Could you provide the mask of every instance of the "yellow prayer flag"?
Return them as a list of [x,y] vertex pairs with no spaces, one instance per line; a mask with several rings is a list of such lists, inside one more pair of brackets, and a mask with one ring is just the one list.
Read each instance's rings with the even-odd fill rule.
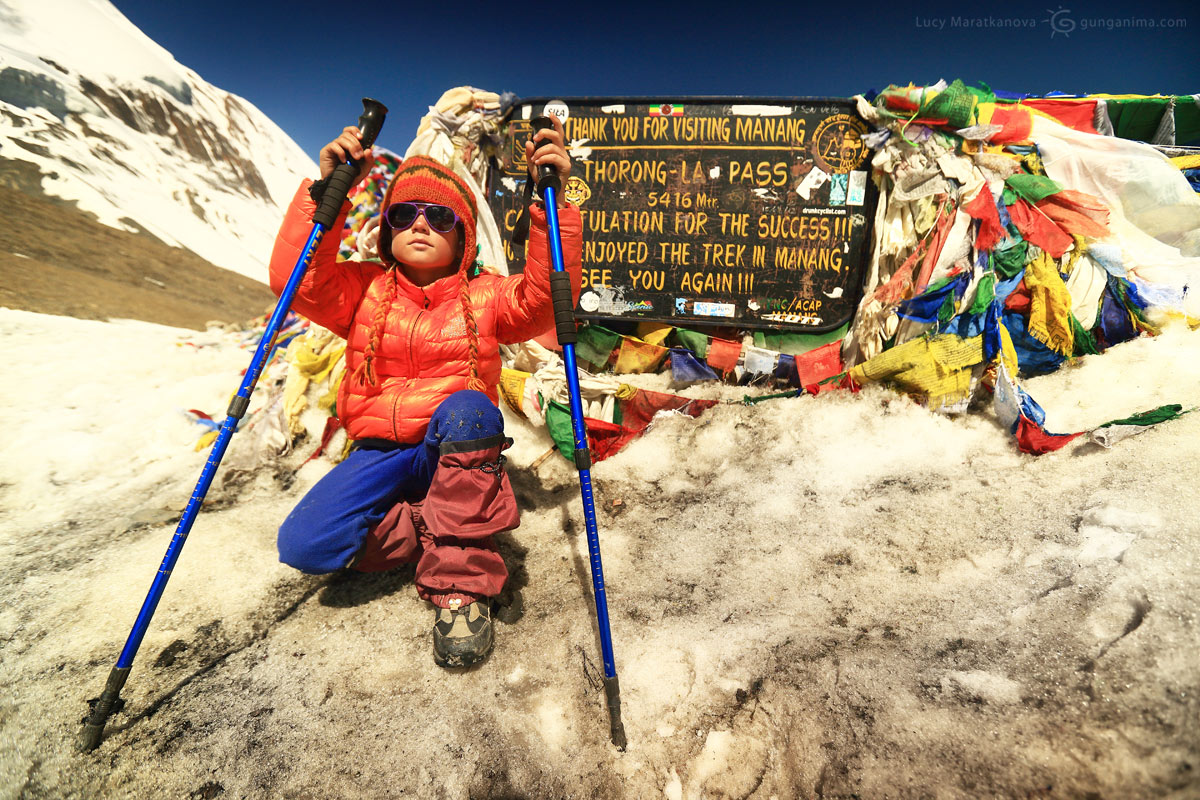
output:
[[851,369],[848,374],[857,382],[889,381],[905,392],[924,396],[930,408],[937,409],[959,402],[969,396],[973,378],[973,367],[983,362],[983,336],[966,339],[950,334],[918,338],[886,351]]
[[502,367],[498,389],[500,394],[512,410],[525,417],[522,401],[525,393],[525,384],[531,373]]
[[1019,360],[1010,334],[1006,327],[1001,323],[999,328],[1001,343],[1001,348],[1000,353],[1001,359],[1009,375],[1014,376],[1018,374]]
[[661,346],[666,339],[674,329],[673,326],[661,323],[649,322],[638,322],[636,331],[638,338],[650,344]]
[[198,452],[212,445],[218,434],[218,430],[210,430],[201,436],[194,447],[194,451]]
[[648,343],[632,337],[622,337],[621,343],[614,370],[617,374],[656,372],[670,350],[666,348]]
[[1070,356],[1074,351],[1074,331],[1070,320],[1072,300],[1053,259],[1044,251],[1026,265],[1024,280],[1029,290],[1031,299],[1028,328],[1029,334],[1055,352]]

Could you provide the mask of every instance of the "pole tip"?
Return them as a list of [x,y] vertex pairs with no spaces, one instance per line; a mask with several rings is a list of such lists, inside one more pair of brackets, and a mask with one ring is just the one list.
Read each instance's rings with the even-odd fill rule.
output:
[[620,720],[616,720],[611,727],[611,739],[613,743],[620,751],[625,752],[627,745],[627,741],[623,725]]
[[76,743],[76,750],[82,753],[87,753],[93,751],[98,746],[102,736],[104,726],[90,723],[84,725],[77,738]]

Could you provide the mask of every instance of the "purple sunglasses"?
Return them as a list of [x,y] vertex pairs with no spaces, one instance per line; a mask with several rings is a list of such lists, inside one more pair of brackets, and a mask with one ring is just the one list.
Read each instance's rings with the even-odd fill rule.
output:
[[445,205],[419,202],[398,202],[391,205],[387,208],[384,218],[391,229],[398,232],[405,230],[412,226],[418,217],[423,214],[430,228],[441,233],[450,233],[459,221],[458,215],[450,208]]

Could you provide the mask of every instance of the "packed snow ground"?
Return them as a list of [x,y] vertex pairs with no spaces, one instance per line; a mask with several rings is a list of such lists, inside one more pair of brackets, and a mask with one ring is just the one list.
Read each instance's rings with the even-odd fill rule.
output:
[[[360,577],[307,577],[277,563],[273,532],[291,507],[331,465],[322,458],[294,471],[315,445],[311,437],[275,467],[213,487],[155,616],[124,693],[128,707],[112,718],[100,748],[87,756],[73,750],[87,699],[100,694],[206,457],[191,448],[201,432],[180,410],[222,411],[250,355],[215,330],[201,349],[179,344],[207,336],[144,323],[83,321],[0,309],[0,345],[11,367],[0,391],[0,580],[6,601],[0,612],[0,797],[709,797],[1196,797],[1200,792],[1200,637],[1194,599],[1200,592],[1200,413],[1190,414],[1106,450],[1081,442],[1039,458],[1021,455],[986,410],[946,419],[882,389],[716,407],[697,419],[666,417],[623,453],[594,467],[599,523],[629,748],[619,753],[608,741],[577,477],[557,455],[533,471],[529,465],[550,446],[547,434],[509,413],[510,471],[523,507],[522,527],[500,538],[512,574],[491,659],[474,669],[445,672],[431,662],[430,609],[416,598],[409,571]],[[1200,400],[1200,333],[1181,328],[1127,343],[1027,384],[1053,431],[1077,430],[1164,403]],[[686,393],[740,399],[745,388],[709,386]],[[666,376],[648,376],[642,385],[667,390]]]

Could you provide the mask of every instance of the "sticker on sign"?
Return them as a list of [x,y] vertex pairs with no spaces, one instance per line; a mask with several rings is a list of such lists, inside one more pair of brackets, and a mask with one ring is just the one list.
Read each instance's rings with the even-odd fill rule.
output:
[[552,100],[546,104],[543,110],[543,114],[548,116],[551,115],[557,116],[562,122],[566,122],[569,116],[569,109],[565,102],[558,100]]
[[693,313],[699,316],[722,317],[727,317],[731,318],[735,316],[736,311],[735,304],[704,302],[696,302],[693,306]]

